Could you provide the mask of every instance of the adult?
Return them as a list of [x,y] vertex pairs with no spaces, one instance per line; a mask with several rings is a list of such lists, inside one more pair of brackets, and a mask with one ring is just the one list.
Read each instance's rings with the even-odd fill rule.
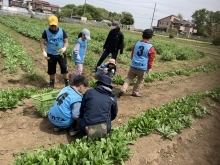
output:
[[55,131],[59,131],[63,128],[67,128],[69,130],[69,134],[72,136],[79,132],[79,129],[77,129],[77,118],[78,120],[80,110],[82,98],[82,93],[88,85],[88,81],[87,80],[84,76],[80,75],[76,76],[74,80],[72,81],[70,86],[67,86],[62,89],[57,96],[55,101],[53,105],[50,109],[48,115],[50,122],[54,125],[54,129]]
[[104,45],[103,46],[103,53],[100,58],[94,70],[95,72],[97,71],[97,67],[101,65],[103,62],[109,55],[110,53],[112,56],[112,58],[116,60],[119,51],[120,49],[120,54],[123,54],[124,42],[124,36],[122,32],[120,30],[120,23],[117,21],[113,21],[111,26],[110,27],[111,30],[110,31],[107,37]]
[[66,50],[68,46],[68,37],[65,31],[60,27],[58,27],[58,19],[57,17],[53,15],[54,16],[49,16],[48,19],[49,28],[45,29],[42,34],[42,38],[40,42],[40,46],[44,57],[48,62],[48,69],[47,73],[49,74],[50,78],[50,82],[49,87],[54,88],[56,70],[56,66],[58,62],[60,67],[61,73],[63,75],[65,86],[68,86],[69,84],[68,72],[67,65],[67,60],[65,55],[63,54]]
[[151,39],[153,35],[153,31],[150,29],[145,29],[142,34],[142,40],[136,42],[134,46],[133,47],[131,55],[131,61],[129,70],[125,81],[121,89],[118,94],[118,97],[121,97],[126,91],[133,79],[137,77],[137,80],[133,88],[132,95],[132,96],[136,97],[140,97],[142,96],[139,92],[142,83],[144,79],[145,74],[150,72],[152,68],[155,55],[155,49],[151,43],[150,45],[150,39]]
[[115,119],[117,115],[118,111],[117,99],[114,92],[112,90],[111,79],[110,77],[106,75],[101,75],[103,76],[100,76],[97,82],[97,86],[94,88],[87,90],[84,95],[83,98],[80,111],[80,119],[79,127],[82,132],[86,133],[88,137],[92,138],[96,137],[98,138],[103,137],[108,133],[110,132],[111,128],[111,121]]

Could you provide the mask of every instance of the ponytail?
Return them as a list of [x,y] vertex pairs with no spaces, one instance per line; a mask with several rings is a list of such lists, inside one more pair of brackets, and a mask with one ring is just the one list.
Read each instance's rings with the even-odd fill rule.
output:
[[78,38],[82,37],[82,33],[81,31],[78,35]]

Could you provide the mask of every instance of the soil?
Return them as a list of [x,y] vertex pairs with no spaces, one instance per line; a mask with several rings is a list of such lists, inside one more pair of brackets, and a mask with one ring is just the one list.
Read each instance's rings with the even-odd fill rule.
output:
[[[160,135],[154,133],[150,135],[141,137],[137,139],[134,145],[129,146],[133,154],[125,163],[127,165],[212,165],[220,165],[220,104],[208,99],[203,102],[204,105],[215,104],[215,108],[213,108],[213,114],[202,119],[197,119],[190,128],[185,129],[179,134],[174,137],[172,141],[167,139],[163,139]],[[18,152],[33,150],[40,147],[45,148],[49,148],[60,143],[68,143],[82,137],[81,133],[71,138],[66,131],[54,132],[51,124],[47,118],[42,118],[35,112],[35,108],[31,99],[26,99],[24,105],[14,109],[8,109],[0,112],[0,165],[6,165],[13,162]],[[127,122],[133,116],[137,115],[153,107],[159,107],[178,98],[198,92],[204,92],[211,89],[216,86],[220,86],[220,68],[212,72],[208,73],[203,72],[195,73],[189,76],[179,76],[166,79],[162,81],[158,81],[151,83],[144,83],[141,92],[144,97],[138,98],[130,96],[132,87],[130,86],[128,92],[118,100],[118,104],[119,112],[117,117],[113,122],[113,128]],[[36,51],[39,47],[39,43],[33,40],[29,39],[11,31],[20,43],[22,43],[34,61],[38,70],[40,81],[33,81],[24,76],[24,73],[20,69],[16,74],[10,75],[6,74],[5,70],[1,70],[1,78],[0,89],[6,89],[9,87],[35,86],[40,88],[47,87],[48,81],[48,77],[46,73],[46,62],[43,58],[40,51]],[[62,78],[58,73],[56,84],[56,89],[61,89],[64,85]],[[156,62],[154,71],[162,71],[172,68],[164,65],[159,66]],[[119,68],[123,68],[117,73],[125,76],[128,68],[119,64]],[[199,61],[195,62],[182,64],[185,66],[195,67],[201,64]],[[211,56],[212,59],[210,63],[220,63],[220,56]],[[121,86],[114,85],[114,90],[117,92]],[[171,67],[177,69],[177,65]],[[86,73],[88,76],[90,73]]]

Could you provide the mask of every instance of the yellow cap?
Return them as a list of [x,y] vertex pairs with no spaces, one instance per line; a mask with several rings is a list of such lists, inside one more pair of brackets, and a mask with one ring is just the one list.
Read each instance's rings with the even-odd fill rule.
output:
[[58,24],[58,18],[57,17],[53,15],[53,16],[48,17],[48,23],[50,26],[53,25],[57,26]]

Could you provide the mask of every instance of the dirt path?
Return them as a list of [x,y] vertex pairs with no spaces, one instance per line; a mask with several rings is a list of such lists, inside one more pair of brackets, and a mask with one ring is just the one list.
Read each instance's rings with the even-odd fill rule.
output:
[[[4,112],[0,112],[0,142],[1,140],[0,159],[1,165],[5,165],[14,161],[13,154],[14,154],[23,150],[31,150],[41,146],[46,148],[50,147],[54,144],[65,143],[72,141],[81,136],[80,134],[75,137],[68,136],[67,132],[63,131],[59,133],[55,133],[47,119],[40,118],[34,111],[32,100],[26,100],[26,106],[11,110],[8,110]],[[170,84],[169,80],[161,82],[155,82],[144,87],[143,92],[144,96],[141,98],[134,98],[130,96],[124,96],[118,100],[119,108],[119,114],[117,118],[113,123],[114,126],[118,126],[122,123],[127,122],[130,117],[138,114],[142,111],[144,111],[150,107],[159,106],[180,97],[197,92],[208,90],[215,86],[219,85],[220,79],[219,80],[220,68],[217,71],[210,74],[202,73],[197,74],[190,77],[175,77],[176,84]],[[165,153],[170,151],[166,147],[170,145],[172,151],[172,144],[180,145],[179,140],[180,135],[176,136],[172,143],[168,140],[163,141],[160,136],[152,134],[152,135],[138,139],[134,146],[130,146],[134,156],[125,164],[141,164],[142,158],[148,162],[156,161],[160,163],[161,155],[157,152],[163,149]],[[180,134],[183,141],[183,144],[188,137],[190,133]],[[220,117],[219,115],[205,119],[211,121],[215,119],[216,116],[219,121]],[[193,132],[190,130],[183,130],[183,132]],[[198,127],[198,131],[202,131],[203,128]],[[219,130],[219,127],[215,128]],[[206,155],[202,156],[206,158]]]
[[[196,120],[192,127],[193,129],[190,128],[183,130],[181,134],[176,135],[172,141],[166,139],[162,139],[160,135],[154,134],[138,138],[134,146],[129,146],[134,154],[130,159],[125,162],[126,165],[142,165],[146,164],[151,165],[201,165],[219,165],[220,159],[219,155],[220,151],[220,104],[216,104],[216,108],[213,115],[203,119]],[[70,137],[65,130],[59,133],[54,132],[52,126],[47,119],[42,118],[37,115],[31,99],[27,99],[24,106],[12,110],[0,111],[0,165],[6,165],[14,161],[16,153],[25,150],[32,150],[40,147],[45,148],[49,148],[60,143],[68,143],[82,136],[78,133],[76,137]],[[126,123],[132,116],[137,115],[149,108],[158,107],[169,102],[187,95],[212,89],[215,86],[220,86],[220,68],[215,71],[208,73],[195,73],[190,76],[179,76],[167,78],[163,81],[157,81],[153,83],[144,84],[141,93],[143,93],[143,98],[135,98],[130,96],[132,86],[122,98],[118,99],[119,113],[116,119],[113,123],[114,127],[120,126],[122,123]],[[46,76],[46,64],[39,50],[39,43],[21,35],[11,30],[10,32],[22,44],[35,62],[39,72]],[[156,61],[154,69],[154,72],[161,72],[183,68],[189,68],[207,64],[220,63],[218,56],[211,56],[201,60],[179,63],[164,63]],[[0,88],[4,89],[8,87],[18,87],[30,85],[31,81],[26,80],[18,75],[24,74],[20,72],[16,75],[5,75],[1,73],[1,79]],[[39,80],[34,82],[33,86],[39,86],[40,83],[45,84],[48,77],[43,77],[44,81]],[[123,70],[121,67],[119,74],[125,76],[127,72],[128,67],[123,65]],[[63,86],[63,82],[58,81],[56,85],[60,90]],[[115,85],[115,90],[118,91],[120,87]],[[91,76],[90,71],[87,74]]]

